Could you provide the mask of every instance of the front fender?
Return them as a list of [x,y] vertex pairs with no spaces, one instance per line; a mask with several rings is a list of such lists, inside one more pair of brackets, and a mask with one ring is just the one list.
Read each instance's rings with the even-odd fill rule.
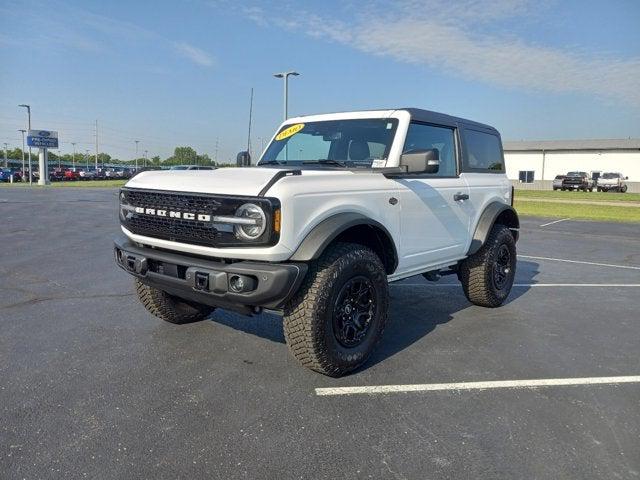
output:
[[[337,238],[340,234],[353,227],[363,225],[368,225],[379,229],[387,235],[388,239],[392,242],[392,236],[384,226],[378,222],[361,214],[353,212],[346,212],[334,215],[322,221],[311,230],[298,247],[290,259],[292,261],[307,261],[317,259],[331,242]],[[395,258],[397,259],[397,251],[395,251],[395,245],[393,245]]]

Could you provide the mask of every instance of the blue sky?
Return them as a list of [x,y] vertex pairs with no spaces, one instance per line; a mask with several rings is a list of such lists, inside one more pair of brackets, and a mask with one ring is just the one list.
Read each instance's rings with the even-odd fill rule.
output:
[[93,149],[93,122],[98,118],[101,149],[125,160],[134,156],[134,139],[140,139],[140,150],[166,157],[176,145],[191,145],[213,157],[218,143],[218,159],[225,162],[246,145],[250,87],[254,89],[253,149],[274,132],[282,117],[282,83],[270,74],[293,68],[302,74],[290,82],[290,111],[292,115],[359,109],[416,106],[465,117],[495,125],[507,140],[640,137],[640,2],[633,0],[593,1],[519,0],[485,1],[481,0],[319,1],[246,2],[221,0],[145,1],[1,1],[0,16],[4,20],[0,40],[0,141],[19,146],[18,128],[23,128],[25,113],[16,107],[19,102],[33,105],[33,127],[59,130],[63,151],[71,151],[70,141],[78,142],[78,150]]

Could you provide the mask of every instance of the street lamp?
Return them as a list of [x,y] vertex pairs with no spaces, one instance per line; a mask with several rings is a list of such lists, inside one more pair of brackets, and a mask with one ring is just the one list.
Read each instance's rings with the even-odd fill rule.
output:
[[288,117],[288,76],[299,76],[300,74],[295,71],[288,71],[286,72],[282,72],[273,74],[274,77],[279,78],[284,78],[284,120],[286,121]]
[[[31,147],[29,146],[28,154],[29,166],[29,180],[30,186],[32,183],[32,172],[31,151]],[[22,107],[27,109],[28,119],[28,130],[31,130],[31,114],[30,105],[24,104],[20,104],[19,107]]]
[[4,155],[5,167],[8,167],[8,160],[7,153],[8,143],[5,142],[4,145]]
[[147,165],[147,158],[148,150],[144,150],[144,165],[145,169]]
[[72,142],[73,150],[72,162],[74,169],[75,167],[75,162],[76,146],[76,142]]
[[136,172],[138,169],[138,150],[139,140],[135,140],[136,149],[135,166]]
[[25,134],[26,130],[24,129],[18,129],[18,131],[22,133],[22,180],[20,181],[24,181],[25,167],[25,152],[24,154],[25,146]]

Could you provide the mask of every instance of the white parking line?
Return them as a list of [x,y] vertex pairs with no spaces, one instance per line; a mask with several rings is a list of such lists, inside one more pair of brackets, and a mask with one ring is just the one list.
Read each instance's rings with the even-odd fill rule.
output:
[[347,387],[316,388],[315,393],[319,396],[354,395],[359,394],[381,394],[407,392],[446,391],[504,389],[537,388],[541,387],[562,386],[591,385],[634,383],[640,383],[640,375],[636,376],[598,377],[576,378],[542,379],[495,381],[468,382],[452,383],[426,384],[392,385]]
[[518,255],[518,258],[523,258],[541,260],[553,261],[570,263],[590,265],[616,268],[625,269],[640,270],[640,267],[636,266],[621,265],[600,263],[583,261],[571,260],[555,258],[547,257],[536,256],[522,255]]
[[[640,287],[640,284],[625,284],[601,283],[603,284],[595,283],[521,283],[519,284],[513,284],[513,287],[591,287],[612,287],[616,288],[633,287]],[[418,283],[402,283],[400,284],[392,284],[392,286],[426,286],[442,288],[460,288],[460,284],[440,284]]]
[[565,218],[563,219],[562,219],[554,221],[540,225],[540,227],[544,227],[547,226],[561,222],[566,221],[572,219],[570,218]]

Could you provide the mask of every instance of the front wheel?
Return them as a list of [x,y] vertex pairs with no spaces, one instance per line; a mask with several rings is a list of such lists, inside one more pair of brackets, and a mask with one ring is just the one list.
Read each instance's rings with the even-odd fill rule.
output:
[[511,290],[515,276],[516,262],[516,247],[514,237],[509,229],[503,225],[494,225],[486,241],[480,249],[461,263],[458,274],[462,284],[464,292],[469,301],[477,305],[492,308],[500,306],[507,298]]
[[628,189],[627,185],[624,185],[621,189],[621,193],[626,193],[627,191],[627,187]]
[[215,308],[182,300],[163,291],[153,287],[144,284],[135,278],[135,285],[137,296],[145,308],[153,315],[167,322],[177,324],[185,324],[203,320],[209,316]]
[[304,366],[325,375],[336,377],[343,375],[361,366],[369,357],[381,338],[387,321],[388,301],[388,289],[386,271],[379,257],[370,249],[364,246],[348,243],[335,243],[326,250],[319,259],[311,264],[303,284],[293,298],[285,305],[283,322],[286,341],[293,356]]

